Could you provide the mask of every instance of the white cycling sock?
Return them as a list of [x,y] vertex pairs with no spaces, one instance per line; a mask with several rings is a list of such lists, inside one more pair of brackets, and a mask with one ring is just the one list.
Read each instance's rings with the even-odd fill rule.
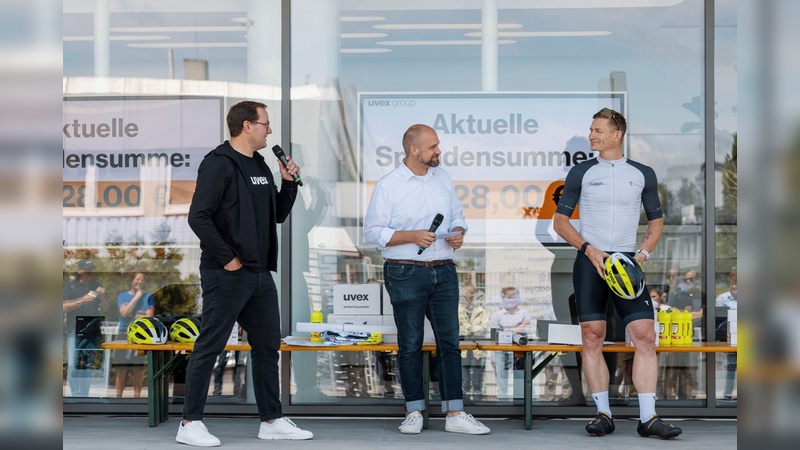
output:
[[655,393],[640,393],[638,394],[640,413],[640,422],[645,423],[648,421],[654,416],[656,415],[655,406],[656,401],[655,397]]
[[598,412],[602,412],[606,414],[610,417],[612,417],[609,402],[609,395],[607,390],[603,392],[593,393],[591,395],[595,402]]

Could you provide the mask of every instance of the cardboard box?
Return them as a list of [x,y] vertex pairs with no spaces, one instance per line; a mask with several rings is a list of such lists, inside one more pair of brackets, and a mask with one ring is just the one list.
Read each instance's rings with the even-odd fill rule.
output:
[[364,325],[383,325],[383,316],[377,315],[351,315],[329,314],[327,320],[328,323],[337,324]]
[[391,303],[389,294],[384,284],[381,282],[382,292],[382,309],[381,314],[386,315],[393,316],[393,308]]
[[738,322],[736,321],[728,321],[728,334],[735,334],[738,332],[737,325]]
[[727,317],[728,321],[737,321],[737,309],[728,309],[727,313]]
[[373,284],[335,284],[333,287],[333,313],[339,315],[380,315],[382,304],[382,284],[371,283]]
[[562,324],[550,324],[548,331],[548,343],[578,345],[582,345],[581,332],[580,325]]
[[729,333],[728,336],[728,342],[732,345],[737,346],[738,344],[738,333]]

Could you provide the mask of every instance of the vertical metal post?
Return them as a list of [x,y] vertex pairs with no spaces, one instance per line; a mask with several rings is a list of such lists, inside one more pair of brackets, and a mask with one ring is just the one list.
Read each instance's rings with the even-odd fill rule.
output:
[[[703,118],[704,168],[704,194],[705,200],[704,217],[702,229],[705,246],[704,277],[706,307],[705,308],[705,318],[706,340],[710,341],[714,339],[716,310],[715,306],[716,258],[715,248],[716,240],[715,232],[716,228],[715,169],[715,148],[716,142],[715,131],[716,127],[715,118],[715,15],[714,0],[706,0],[704,4],[704,23],[703,28],[704,44],[703,97],[704,103]],[[716,355],[712,353],[705,358],[706,376],[707,408],[716,408]]]

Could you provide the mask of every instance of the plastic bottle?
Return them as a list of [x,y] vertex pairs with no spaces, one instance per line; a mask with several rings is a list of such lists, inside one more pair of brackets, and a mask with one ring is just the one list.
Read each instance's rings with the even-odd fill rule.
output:
[[[314,310],[311,315],[310,320],[311,318],[311,323],[323,323],[323,314],[318,310]],[[323,342],[320,332],[316,331],[312,331],[310,334],[310,342]]]
[[657,317],[659,325],[659,334],[658,336],[659,346],[671,346],[671,313],[666,310],[658,310]]
[[684,337],[683,346],[691,346],[693,339],[693,326],[692,313],[687,310],[684,314]]
[[673,310],[671,314],[670,338],[671,342],[670,345],[675,346],[681,345],[682,341],[681,326],[682,312]]

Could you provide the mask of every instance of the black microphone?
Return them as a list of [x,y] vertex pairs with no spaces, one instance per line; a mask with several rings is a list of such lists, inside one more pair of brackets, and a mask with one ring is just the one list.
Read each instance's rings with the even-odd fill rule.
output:
[[[443,220],[443,216],[441,213],[437,213],[433,220],[431,225],[428,231],[436,233],[435,232],[441,224]],[[418,254],[419,255],[426,249],[422,247],[419,247]]]
[[[272,149],[274,155],[278,158],[285,168],[289,167],[288,166],[288,162],[286,158],[285,153],[279,145],[275,145]],[[294,180],[299,186],[303,186],[303,183],[300,178],[296,173],[293,173],[292,176]]]

